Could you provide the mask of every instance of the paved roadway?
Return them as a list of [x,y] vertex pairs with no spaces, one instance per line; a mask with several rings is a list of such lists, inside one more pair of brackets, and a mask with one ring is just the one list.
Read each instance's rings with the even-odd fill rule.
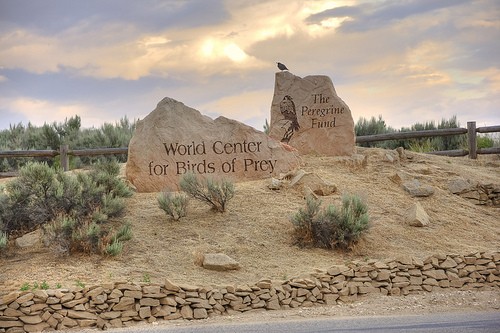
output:
[[212,324],[201,325],[196,322],[178,325],[171,323],[160,322],[156,325],[140,326],[133,326],[129,328],[108,330],[108,332],[170,333],[186,333],[190,332],[203,333],[266,333],[270,332],[285,333],[327,332],[350,333],[363,332],[378,333],[387,332],[391,333],[408,332],[412,333],[435,332],[444,333],[485,332],[500,333],[500,311],[498,312],[445,313],[428,314],[424,315],[384,316],[329,318],[318,318],[298,320],[275,320],[267,322],[251,322]]

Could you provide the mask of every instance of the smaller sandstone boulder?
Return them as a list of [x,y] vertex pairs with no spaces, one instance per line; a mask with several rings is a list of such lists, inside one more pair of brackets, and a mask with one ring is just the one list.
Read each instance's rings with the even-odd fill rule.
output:
[[300,190],[304,193],[308,192],[307,187],[311,191],[318,196],[327,196],[333,194],[337,190],[336,186],[325,181],[317,175],[313,173],[308,173],[303,170],[299,170],[291,180],[289,186],[298,188]]
[[210,253],[204,255],[203,262],[202,266],[206,269],[220,271],[235,270],[240,269],[240,265],[237,261],[226,255],[222,253]]
[[449,181],[448,186],[448,190],[453,194],[459,194],[467,192],[472,190],[472,186],[469,182],[464,179],[460,178],[456,178],[458,179],[453,179]]
[[417,202],[407,211],[406,216],[406,221],[410,226],[421,227],[427,226],[430,222],[429,216],[419,202]]
[[31,247],[37,244],[40,240],[40,233],[38,229],[34,231],[26,234],[20,237],[15,240],[15,243],[17,247],[24,248]]
[[400,160],[406,160],[406,155],[405,151],[403,147],[399,147],[394,150],[398,153]]
[[283,181],[279,179],[271,177],[270,184],[268,186],[269,189],[274,190],[280,190],[283,186]]
[[403,183],[403,187],[411,196],[416,197],[426,197],[430,196],[435,193],[434,192],[434,188],[428,185],[424,185],[419,182],[418,180],[414,179],[414,180]]
[[401,173],[397,172],[396,173],[388,177],[391,181],[398,185],[401,185],[403,181],[403,178]]

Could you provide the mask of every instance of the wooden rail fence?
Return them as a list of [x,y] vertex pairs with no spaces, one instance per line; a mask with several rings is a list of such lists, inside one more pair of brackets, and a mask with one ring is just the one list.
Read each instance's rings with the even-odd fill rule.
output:
[[[62,145],[59,150],[27,150],[5,151],[0,151],[0,157],[12,158],[19,157],[54,157],[60,155],[60,161],[62,169],[65,171],[69,171],[69,156],[90,156],[109,155],[128,154],[128,147],[118,148],[102,148],[92,149],[74,150],[70,150],[68,145]],[[0,177],[7,177],[16,176],[16,172],[6,172],[0,173]]]
[[[448,136],[468,134],[468,150],[461,149],[455,150],[439,151],[429,152],[432,154],[450,156],[464,156],[469,155],[469,158],[476,159],[478,154],[500,154],[500,147],[486,148],[477,148],[476,133],[485,133],[500,132],[500,126],[480,127],[476,128],[476,122],[467,122],[467,128],[458,128],[431,130],[404,132],[399,132],[356,137],[356,143],[363,143],[393,140],[402,140],[406,139],[430,137]],[[60,155],[61,166],[64,171],[69,170],[69,156],[90,156],[107,155],[128,154],[128,147],[118,148],[102,148],[94,149],[72,150],[66,145],[62,145],[59,150],[30,150],[0,151],[0,158],[31,157],[54,157]],[[0,173],[0,177],[6,177],[15,176],[16,173],[5,173]]]
[[418,138],[448,136],[467,134],[468,138],[468,150],[462,149],[430,152],[430,154],[450,156],[456,157],[469,155],[469,158],[476,159],[478,154],[500,154],[500,147],[486,148],[477,148],[477,138],[476,133],[485,133],[500,132],[500,126],[476,127],[476,122],[467,122],[467,128],[457,128],[419,131],[403,132],[398,132],[364,136],[360,136],[356,137],[356,143],[379,142],[377,141],[400,140]]

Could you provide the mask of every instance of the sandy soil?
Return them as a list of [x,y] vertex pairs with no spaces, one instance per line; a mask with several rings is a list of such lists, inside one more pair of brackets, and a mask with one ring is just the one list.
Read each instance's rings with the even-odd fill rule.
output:
[[[23,283],[46,282],[52,287],[59,283],[64,287],[76,286],[77,281],[87,285],[113,281],[160,282],[167,278],[175,282],[202,285],[220,285],[253,283],[264,277],[281,280],[355,260],[389,259],[408,254],[422,259],[432,254],[467,254],[479,251],[500,251],[500,208],[479,206],[449,192],[446,187],[451,179],[462,177],[476,182],[498,184],[500,177],[500,156],[482,156],[477,160],[436,156],[407,152],[405,157],[399,159],[394,151],[358,148],[358,154],[352,158],[307,156],[303,157],[304,171],[313,172],[337,186],[338,192],[322,199],[324,203],[339,204],[343,193],[359,194],[368,204],[372,227],[368,234],[356,247],[353,252],[342,252],[294,246],[291,237],[292,226],[289,219],[304,203],[303,193],[291,188],[275,191],[268,189],[269,180],[236,183],[236,196],[229,203],[227,213],[212,213],[207,206],[191,200],[188,216],[178,221],[169,220],[156,203],[157,194],[136,194],[127,200],[127,210],[123,219],[132,223],[134,238],[126,244],[123,254],[115,258],[105,258],[95,255],[75,255],[68,257],[58,257],[40,245],[27,249],[12,248],[0,258],[0,294],[19,289]],[[194,264],[200,253],[223,252],[240,262],[242,269],[230,272],[218,272],[206,270]],[[404,222],[405,212],[415,201],[419,201],[432,219],[430,226],[422,228],[411,227]],[[400,180],[406,181],[417,178],[421,183],[433,186],[436,192],[428,198],[413,198],[400,186]],[[397,158],[392,163],[387,157],[388,153]]]

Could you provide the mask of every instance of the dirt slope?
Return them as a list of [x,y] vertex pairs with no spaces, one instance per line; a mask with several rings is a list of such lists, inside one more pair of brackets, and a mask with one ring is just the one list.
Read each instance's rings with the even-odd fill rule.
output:
[[[354,260],[381,259],[395,258],[401,255],[411,255],[422,259],[431,254],[466,254],[478,251],[500,251],[500,208],[477,205],[448,191],[447,187],[449,180],[460,177],[479,183],[500,184],[500,158],[496,156],[482,156],[477,160],[443,157],[406,152],[406,156],[401,158],[394,151],[358,148],[358,154],[352,158],[307,156],[303,157],[304,171],[313,172],[337,186],[338,190],[334,195],[323,198],[323,202],[339,204],[343,193],[353,193],[362,196],[368,204],[372,225],[370,232],[350,254],[319,249],[300,249],[292,244],[289,217],[304,205],[303,194],[293,189],[274,191],[267,188],[268,180],[240,183],[236,184],[236,196],[229,204],[229,211],[223,214],[212,213],[207,206],[191,200],[188,216],[180,221],[172,221],[157,207],[156,194],[136,194],[128,200],[126,215],[122,218],[132,223],[134,238],[126,244],[123,254],[116,258],[80,255],[68,257],[57,257],[39,245],[29,249],[12,249],[0,259],[0,294],[19,289],[21,284],[46,281],[52,288],[58,283],[65,287],[75,286],[76,280],[88,285],[112,281],[161,282],[166,278],[179,283],[222,285],[256,282],[260,278],[284,279]],[[216,272],[206,270],[194,264],[199,254],[206,252],[222,252],[239,261],[243,269],[233,272]],[[409,227],[404,220],[405,212],[415,201],[419,201],[432,219],[430,226],[423,228]],[[433,187],[436,193],[426,198],[412,198],[402,187],[399,182],[414,179]]]

